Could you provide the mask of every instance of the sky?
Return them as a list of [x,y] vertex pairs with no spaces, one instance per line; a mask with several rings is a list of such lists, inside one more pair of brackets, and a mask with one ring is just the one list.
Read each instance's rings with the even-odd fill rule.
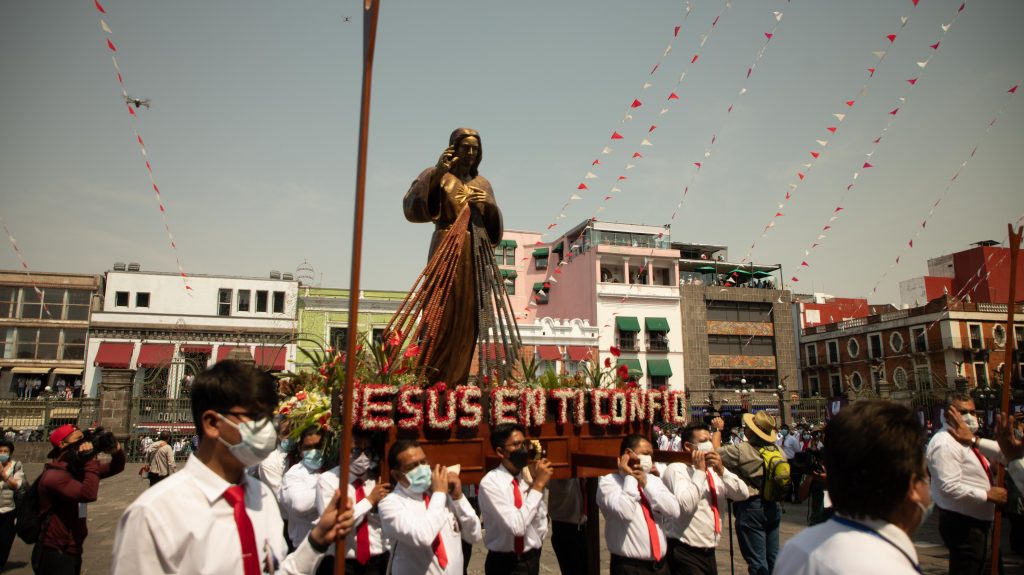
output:
[[[960,0],[792,0],[693,0],[690,13],[681,1],[577,0],[558,1],[383,0],[379,19],[370,126],[362,288],[407,290],[425,262],[432,225],[406,223],[400,202],[414,176],[437,161],[453,128],[470,127],[482,133],[482,174],[491,181],[508,229],[549,231],[547,241],[587,218],[671,226],[672,240],[729,245],[731,260],[741,259],[754,241],[753,261],[781,264],[787,280],[807,261],[793,290],[866,296],[901,253],[901,264],[887,273],[871,301],[899,303],[897,281],[926,274],[926,260],[989,239],[1005,241],[1007,224],[1024,214],[1024,102],[1006,92],[1024,76],[1024,1],[971,0],[957,17]],[[349,286],[362,61],[362,2],[322,2],[105,0],[106,17],[129,94],[151,100],[134,125],[144,140],[185,272],[263,277],[270,270],[292,271],[307,260],[324,286]],[[0,38],[0,214],[33,271],[101,273],[117,262],[139,262],[145,271],[176,271],[175,261],[92,0],[5,3]],[[800,171],[807,174],[765,238],[760,237]],[[0,269],[21,267],[14,249],[0,247]],[[944,198],[911,250],[905,248],[938,198]],[[821,246],[804,253],[830,223]],[[951,188],[949,179],[970,159]],[[748,80],[745,73],[766,46]],[[871,143],[891,123],[880,144]],[[827,221],[840,204],[840,219]]]

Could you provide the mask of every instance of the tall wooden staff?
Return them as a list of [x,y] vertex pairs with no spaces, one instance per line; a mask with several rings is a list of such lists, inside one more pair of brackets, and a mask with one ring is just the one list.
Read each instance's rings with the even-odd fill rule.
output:
[[[349,294],[348,327],[344,385],[341,391],[341,436],[339,447],[339,460],[341,484],[339,503],[339,513],[348,506],[347,480],[352,440],[352,411],[353,381],[355,372],[358,319],[363,221],[365,202],[366,168],[373,61],[379,6],[379,0],[364,0],[363,28],[364,40],[364,60],[357,168],[351,267],[351,277]],[[336,540],[335,575],[343,575],[345,571],[346,538],[339,535]]]
[[[1015,234],[1012,224],[1008,224],[1010,259],[1010,268],[1009,291],[1007,299],[1007,309],[1006,338],[1004,349],[1003,382],[1001,392],[1001,400],[1000,411],[1007,419],[1007,424],[1011,426],[1013,421],[1009,414],[1009,393],[1012,381],[1013,355],[1016,346],[1015,342],[1014,319],[1016,304],[1016,283],[1018,255],[1022,236],[1022,227],[1018,227]],[[991,564],[991,575],[997,575],[998,571],[1002,513],[999,507],[996,507],[993,525]],[[997,463],[997,472],[995,486],[1005,487],[1005,467]]]

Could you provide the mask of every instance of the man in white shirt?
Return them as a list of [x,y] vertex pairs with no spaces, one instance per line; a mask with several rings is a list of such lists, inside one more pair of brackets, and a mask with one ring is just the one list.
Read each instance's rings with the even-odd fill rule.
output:
[[671,463],[663,475],[664,483],[677,499],[680,507],[679,519],[664,523],[669,541],[669,563],[671,572],[710,575],[717,575],[715,550],[720,540],[725,519],[729,500],[738,501],[748,499],[749,490],[745,482],[735,474],[725,468],[719,455],[713,450],[712,433],[709,427],[701,423],[695,423],[687,426],[682,432],[684,451],[690,454],[693,463]]
[[294,442],[289,436],[290,430],[288,421],[282,421],[279,427],[279,444],[277,449],[261,461],[257,467],[256,473],[258,478],[268,485],[276,500],[279,496],[281,484],[284,475],[290,466],[288,463]]
[[794,456],[798,453],[802,451],[801,437],[802,433],[802,428],[798,427],[796,433],[790,433],[787,427],[784,424],[782,431],[783,439],[781,445],[781,449],[785,458],[789,461],[793,460]]
[[670,432],[670,445],[669,449],[672,451],[678,452],[682,450],[682,440],[679,435],[678,430],[674,430]]
[[[354,528],[347,539],[345,562],[345,575],[385,575],[389,560],[389,543],[383,539],[377,505],[390,492],[391,484],[378,482],[380,458],[370,435],[359,431],[353,433],[353,443],[347,477],[348,499],[354,503]],[[317,512],[322,513],[339,487],[341,468],[337,466],[319,475],[317,486]],[[316,575],[333,575],[335,548],[333,544],[318,570]]]
[[679,503],[657,475],[652,474],[653,464],[653,449],[649,441],[641,435],[631,433],[621,441],[617,472],[601,477],[598,484],[597,503],[605,518],[605,537],[608,550],[611,555],[610,570],[611,575],[669,575],[667,536],[661,525],[679,518],[680,510]]
[[923,431],[915,413],[905,406],[886,401],[858,401],[852,403],[833,418],[825,432],[825,463],[828,470],[829,491],[837,515],[823,523],[806,529],[787,541],[775,564],[774,573],[790,575],[858,575],[876,573],[891,575],[914,575],[921,572],[915,548],[910,536],[925,522],[932,508],[927,467],[920,446]]
[[[989,561],[990,535],[996,505],[1002,506],[1006,504],[1008,496],[1005,488],[993,486],[994,472],[990,459],[1006,463],[997,443],[990,440],[979,440],[976,436],[979,424],[973,399],[965,393],[953,393],[943,428],[929,441],[926,452],[932,478],[931,495],[938,509],[940,535],[949,552],[949,573],[979,573]],[[962,443],[955,434],[955,428],[966,427],[970,433],[969,443]]]
[[[531,463],[531,455],[523,426],[516,424],[503,424],[493,428],[490,433],[491,446],[502,462],[483,477],[480,483],[479,500],[482,521],[487,527],[484,537],[484,543],[488,551],[485,568],[486,575],[535,575],[539,573],[541,549],[548,530],[546,504],[543,498],[545,488],[554,470],[547,459],[542,458]],[[533,481],[528,483],[523,477],[523,472],[529,464]]]
[[657,436],[657,450],[667,451],[670,445],[670,441],[667,433],[659,429]]
[[388,454],[388,463],[395,490],[378,503],[383,536],[392,543],[391,573],[395,575],[462,575],[464,567],[461,540],[474,544],[481,540],[481,524],[472,507],[463,495],[458,475],[447,471],[444,466],[438,465],[431,470],[424,451],[415,440],[399,439],[391,447]]
[[113,551],[112,572],[116,575],[138,575],[220,573],[255,575],[262,573],[312,574],[331,541],[351,530],[351,509],[338,514],[337,501],[340,491],[297,550],[287,557],[282,521],[274,496],[264,484],[246,477],[245,468],[258,462],[276,447],[277,434],[270,417],[277,402],[276,384],[272,376],[247,365],[228,360],[220,362],[196,377],[192,400],[193,417],[201,439],[198,452],[190,457],[184,469],[141,494],[126,510],[119,521]]
[[323,470],[324,455],[322,449],[325,435],[320,425],[313,425],[303,430],[300,436],[300,444],[299,448],[300,460],[287,471],[282,479],[278,502],[287,522],[287,532],[293,548],[296,548],[309,533],[319,514],[316,507],[316,498],[317,482]]

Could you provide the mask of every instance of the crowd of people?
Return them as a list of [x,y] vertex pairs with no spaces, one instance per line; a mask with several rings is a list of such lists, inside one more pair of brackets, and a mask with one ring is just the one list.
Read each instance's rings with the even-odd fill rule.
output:
[[81,378],[77,376],[72,382],[63,377],[57,377],[52,385],[44,385],[43,379],[38,376],[26,377],[18,377],[15,383],[19,400],[33,399],[44,395],[59,399],[70,399],[82,397],[83,384]]
[[[276,384],[269,374],[232,361],[222,361],[194,379],[193,408],[198,447],[178,471],[169,435],[163,434],[147,446],[149,488],[124,510],[116,531],[112,572],[117,574],[198,573],[334,573],[336,560],[351,574],[464,574],[475,543],[485,546],[484,573],[537,575],[545,540],[549,538],[562,573],[587,573],[589,540],[584,536],[590,492],[582,479],[558,479],[541,446],[517,423],[492,427],[488,438],[499,461],[476,486],[462,486],[459,466],[430,460],[415,439],[397,439],[385,453],[381,436],[355,432],[347,470],[327,463],[328,431],[316,424],[297,430],[275,423]],[[969,395],[954,395],[941,430],[928,439],[915,411],[888,401],[860,401],[843,408],[826,426],[798,424],[792,430],[764,411],[743,414],[733,430],[719,416],[658,432],[653,438],[635,434],[622,438],[615,469],[597,480],[595,502],[604,521],[604,536],[612,574],[717,573],[717,549],[732,526],[750,574],[919,573],[921,569],[912,537],[935,509],[951,573],[979,573],[988,561],[994,509],[1010,502],[1007,490],[993,485],[991,461],[1004,462],[1013,481],[1024,487],[1024,446],[1017,422],[1000,416],[995,440],[980,438],[977,414]],[[88,504],[96,499],[99,480],[124,470],[124,452],[116,441],[105,444],[68,424],[51,433],[52,459],[35,485],[42,527],[32,560],[37,573],[80,574]],[[0,563],[10,548],[14,494],[27,482],[20,464],[12,460],[13,444],[0,440]],[[812,500],[808,526],[780,548],[779,531],[784,502]],[[345,557],[335,558],[334,540],[346,537]],[[340,488],[348,491],[349,508],[339,511]],[[96,451],[110,453],[110,461],[99,463]],[[657,450],[678,451],[682,456],[662,457]]]

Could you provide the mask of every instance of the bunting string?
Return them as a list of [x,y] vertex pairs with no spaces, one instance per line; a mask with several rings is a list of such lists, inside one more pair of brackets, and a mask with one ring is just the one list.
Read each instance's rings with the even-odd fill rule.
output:
[[60,319],[52,316],[44,300],[43,293],[32,275],[30,267],[15,238],[9,229],[4,219],[0,216],[0,224],[8,238],[11,246],[19,261],[21,267],[31,284],[48,319]]
[[145,144],[137,127],[137,114],[130,101],[122,71],[117,59],[118,48],[113,40],[114,36],[112,30],[104,18],[108,13],[98,0],[94,0],[94,6],[99,14],[100,25],[106,41],[106,46],[111,55],[111,59],[116,73],[116,78],[130,118],[130,124],[133,136],[138,145],[146,167],[151,187],[158,205],[161,217],[176,263],[185,290],[191,298],[193,289],[190,284],[190,280],[182,265],[182,259],[170,226],[166,206],[162,198]]
[[899,97],[894,107],[887,114],[887,120],[885,126],[872,142],[871,148],[865,155],[865,159],[858,168],[855,168],[850,179],[841,194],[837,205],[831,210],[826,222],[817,232],[816,237],[804,251],[803,257],[789,281],[796,283],[800,281],[801,273],[810,268],[811,254],[816,253],[816,249],[825,243],[825,239],[829,236],[840,216],[846,209],[846,199],[857,183],[862,172],[874,168],[875,155],[881,146],[881,142],[895,123],[899,113],[907,106],[909,92],[916,87],[920,78],[924,75],[925,69],[938,52],[942,40],[952,27],[956,20],[966,7],[966,3],[962,3],[958,9],[951,22],[940,27],[942,31],[938,41],[928,46],[931,51],[923,61],[916,62],[917,71],[914,77],[907,80],[903,87],[903,96]]

